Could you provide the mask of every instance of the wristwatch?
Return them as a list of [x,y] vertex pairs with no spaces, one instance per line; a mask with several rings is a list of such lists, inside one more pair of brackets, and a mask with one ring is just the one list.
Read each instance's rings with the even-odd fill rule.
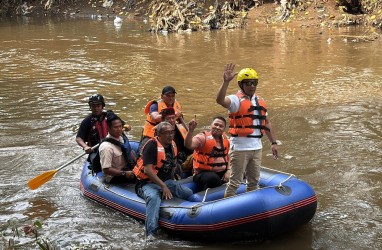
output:
[[122,176],[126,176],[126,172],[124,171],[122,171],[121,174]]

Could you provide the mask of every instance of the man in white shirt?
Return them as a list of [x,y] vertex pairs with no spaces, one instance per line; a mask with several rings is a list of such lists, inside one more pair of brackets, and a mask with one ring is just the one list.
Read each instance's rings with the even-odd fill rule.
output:
[[[218,91],[216,99],[217,103],[226,108],[229,112],[229,133],[231,136],[231,143],[229,155],[231,170],[231,175],[225,193],[225,197],[235,195],[237,190],[245,175],[247,182],[247,186],[246,191],[252,191],[257,189],[260,176],[260,170],[262,154],[262,144],[261,139],[264,132],[272,144],[272,152],[274,160],[278,158],[278,151],[277,144],[270,120],[269,119],[265,103],[263,99],[255,94],[259,78],[257,72],[251,68],[242,69],[238,74],[234,72],[235,65],[231,64],[225,65],[223,77],[223,82]],[[236,94],[227,96],[226,93],[229,83],[237,74],[237,83],[240,89]]]

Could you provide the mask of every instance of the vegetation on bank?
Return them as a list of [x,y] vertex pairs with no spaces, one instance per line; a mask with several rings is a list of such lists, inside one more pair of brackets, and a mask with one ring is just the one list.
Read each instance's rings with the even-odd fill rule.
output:
[[[0,249],[12,250],[17,249],[22,246],[28,244],[32,241],[36,245],[37,245],[39,249],[44,250],[51,250],[56,249],[50,242],[41,235],[40,232],[42,229],[42,224],[40,221],[36,221],[31,224],[26,224],[21,228],[19,226],[20,221],[16,219],[10,219],[7,223],[6,227],[1,229],[0,233],[1,237],[0,247],[3,247]],[[24,234],[20,233],[23,232]]]
[[247,22],[249,17],[257,22],[271,24],[296,22],[302,26],[310,26],[333,27],[353,25],[366,25],[382,30],[382,0],[376,0],[28,0],[0,0],[0,16],[13,16],[17,15],[34,16],[67,15],[71,16],[93,14],[104,16],[119,15],[149,16],[151,31],[156,32],[179,32],[214,29],[226,29],[243,27]]
[[[44,235],[47,231],[46,232],[46,228],[43,228],[43,223],[38,220],[33,221],[25,221],[21,219],[13,218],[8,220],[7,224],[0,227],[0,249],[8,250],[27,249],[54,250],[62,249],[55,242]],[[90,241],[85,241],[78,243],[79,242],[68,243],[70,244],[69,248],[74,250],[97,249],[103,249],[102,243]]]

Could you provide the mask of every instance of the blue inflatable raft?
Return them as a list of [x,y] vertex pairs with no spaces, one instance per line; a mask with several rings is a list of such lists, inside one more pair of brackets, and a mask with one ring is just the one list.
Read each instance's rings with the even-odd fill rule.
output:
[[[223,198],[226,185],[200,192],[196,192],[196,188],[191,177],[179,181],[193,190],[194,194],[186,200],[176,198],[162,201],[159,224],[161,228],[173,236],[191,240],[213,241],[217,240],[222,241],[267,239],[292,230],[309,222],[314,216],[317,206],[317,197],[311,186],[293,175],[265,168],[261,169],[260,189],[245,193],[245,184],[241,185],[236,195],[228,198]],[[80,185],[81,190],[84,196],[128,215],[138,220],[145,221],[145,201],[136,195],[133,184],[125,184],[111,185],[105,183],[102,173],[94,175],[86,162],[83,168]]]

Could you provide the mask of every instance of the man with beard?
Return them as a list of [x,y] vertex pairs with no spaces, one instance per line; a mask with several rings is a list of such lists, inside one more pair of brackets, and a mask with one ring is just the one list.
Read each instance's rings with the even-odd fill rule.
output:
[[226,121],[222,116],[213,117],[213,120],[210,126],[210,131],[204,131],[193,137],[193,132],[197,125],[197,123],[194,119],[189,122],[189,130],[186,137],[185,145],[189,150],[194,150],[193,157],[193,167],[194,173],[193,180],[200,191],[219,186],[229,180],[230,171],[228,153],[230,143],[228,138],[224,133],[226,126]]

